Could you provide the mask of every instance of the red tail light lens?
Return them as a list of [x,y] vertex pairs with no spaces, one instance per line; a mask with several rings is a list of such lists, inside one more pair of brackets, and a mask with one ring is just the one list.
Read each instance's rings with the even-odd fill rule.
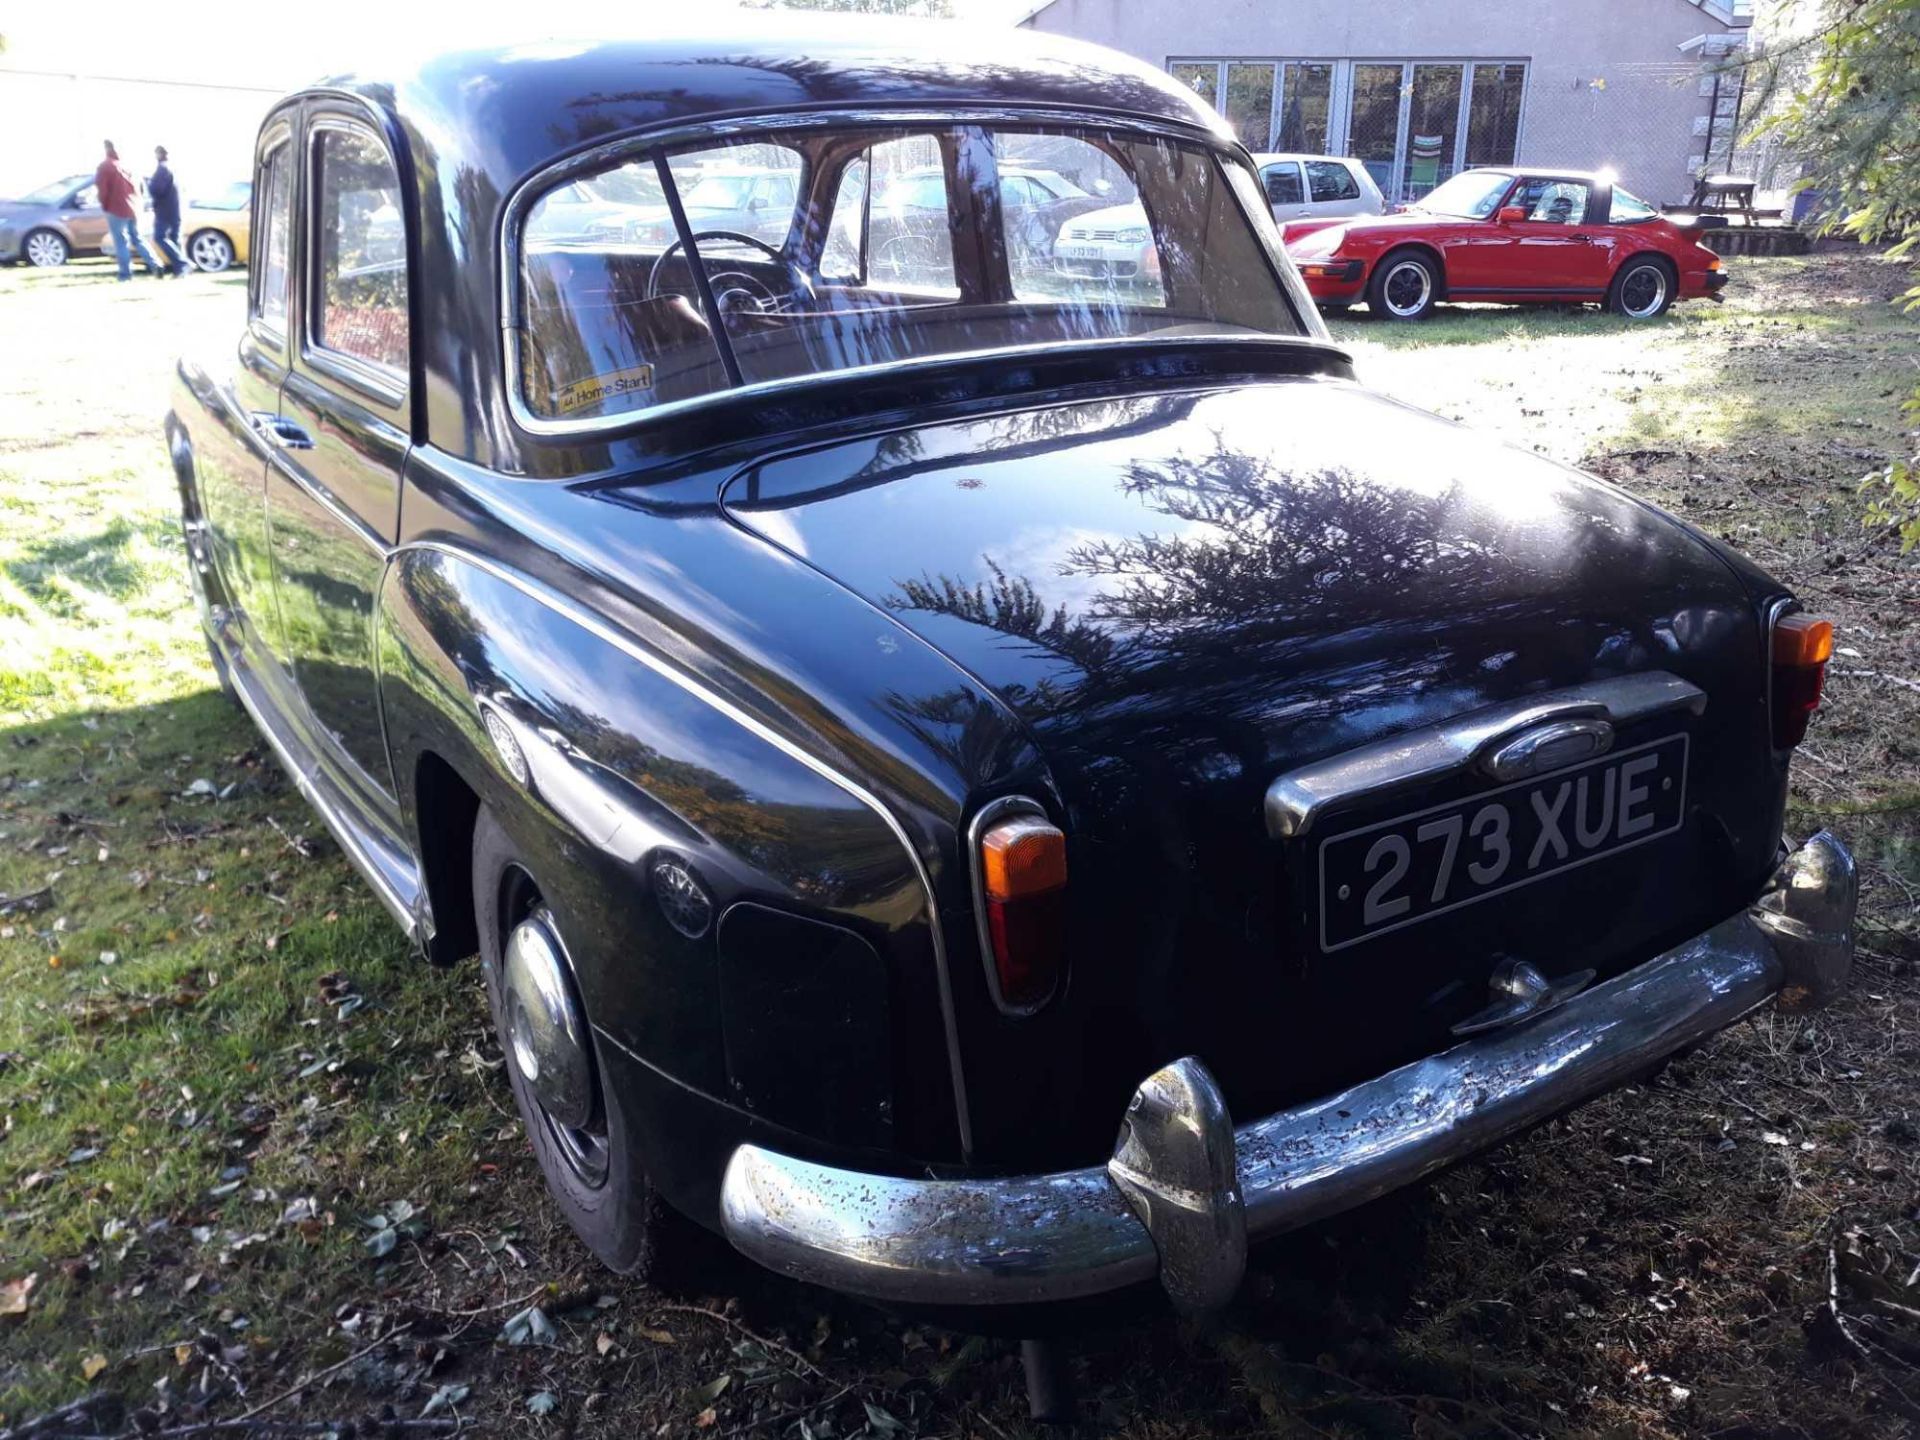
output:
[[1797,612],[1777,619],[1771,638],[1772,675],[1771,679],[1773,740],[1776,748],[1785,749],[1798,745],[1804,738],[1810,720],[1821,702],[1825,670],[1833,648],[1832,623]]
[[1056,990],[1065,964],[1066,857],[1064,833],[1037,814],[1019,814],[992,824],[980,837],[979,870],[985,937],[990,948],[997,1003],[1007,1010],[1029,1010],[1045,1002]]

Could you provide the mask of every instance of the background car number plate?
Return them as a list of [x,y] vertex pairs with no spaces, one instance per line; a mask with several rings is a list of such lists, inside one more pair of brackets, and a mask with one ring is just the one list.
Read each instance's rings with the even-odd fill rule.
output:
[[1093,246],[1073,245],[1059,247],[1058,252],[1062,257],[1070,259],[1098,259],[1101,254],[1100,248]]
[[1323,952],[1332,952],[1661,837],[1677,829],[1683,820],[1689,738],[1683,734],[1624,750],[1581,765],[1332,836],[1320,846],[1320,939]]

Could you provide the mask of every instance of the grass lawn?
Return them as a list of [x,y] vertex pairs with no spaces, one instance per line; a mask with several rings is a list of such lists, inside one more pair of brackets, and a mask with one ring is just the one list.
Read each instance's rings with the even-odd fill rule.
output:
[[[244,275],[114,284],[110,261],[0,276],[0,681],[0,1429],[92,1396],[86,1434],[244,1416],[322,1423],[377,1412],[528,1433],[1009,1436],[1029,1430],[1014,1349],[913,1323],[717,1263],[706,1295],[666,1297],[602,1272],[553,1219],[508,1101],[473,967],[437,972],[410,957],[397,931],[214,681],[191,613],[175,493],[159,433],[174,354],[224,351],[239,332]],[[1730,538],[1840,626],[1828,701],[1796,769],[1792,826],[1835,825],[1860,847],[1866,905],[1855,994],[1810,1021],[1760,1016],[1663,1073],[1415,1191],[1260,1253],[1241,1304],[1204,1329],[1145,1312],[1075,1338],[1072,1352],[1089,1419],[1121,1435],[1868,1436],[1905,1426],[1882,1368],[1852,1359],[1818,1312],[1835,1262],[1851,1296],[1903,1297],[1920,1248],[1920,563],[1862,526],[1857,477],[1902,446],[1897,407],[1920,365],[1920,330],[1891,306],[1905,272],[1869,255],[1740,261],[1726,306],[1692,305],[1644,328],[1599,315],[1466,308],[1408,328],[1353,315],[1332,325],[1371,384],[1529,447],[1592,468]]]

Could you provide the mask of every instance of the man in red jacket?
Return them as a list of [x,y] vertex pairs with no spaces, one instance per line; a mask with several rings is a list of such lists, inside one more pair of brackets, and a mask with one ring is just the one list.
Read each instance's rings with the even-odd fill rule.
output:
[[106,214],[116,253],[119,280],[123,282],[131,279],[130,248],[138,254],[148,274],[158,276],[163,273],[139,235],[133,198],[137,192],[133,178],[120,162],[113,142],[105,141],[105,156],[96,171],[95,180],[99,201]]

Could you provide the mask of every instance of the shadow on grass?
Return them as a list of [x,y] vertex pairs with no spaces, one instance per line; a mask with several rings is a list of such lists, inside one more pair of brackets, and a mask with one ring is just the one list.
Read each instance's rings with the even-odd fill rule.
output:
[[166,515],[143,515],[136,518],[114,517],[100,532],[87,536],[62,535],[28,542],[22,554],[6,563],[5,572],[28,594],[44,605],[58,606],[72,584],[125,602],[151,586],[155,566],[177,567],[179,543],[179,522]]

